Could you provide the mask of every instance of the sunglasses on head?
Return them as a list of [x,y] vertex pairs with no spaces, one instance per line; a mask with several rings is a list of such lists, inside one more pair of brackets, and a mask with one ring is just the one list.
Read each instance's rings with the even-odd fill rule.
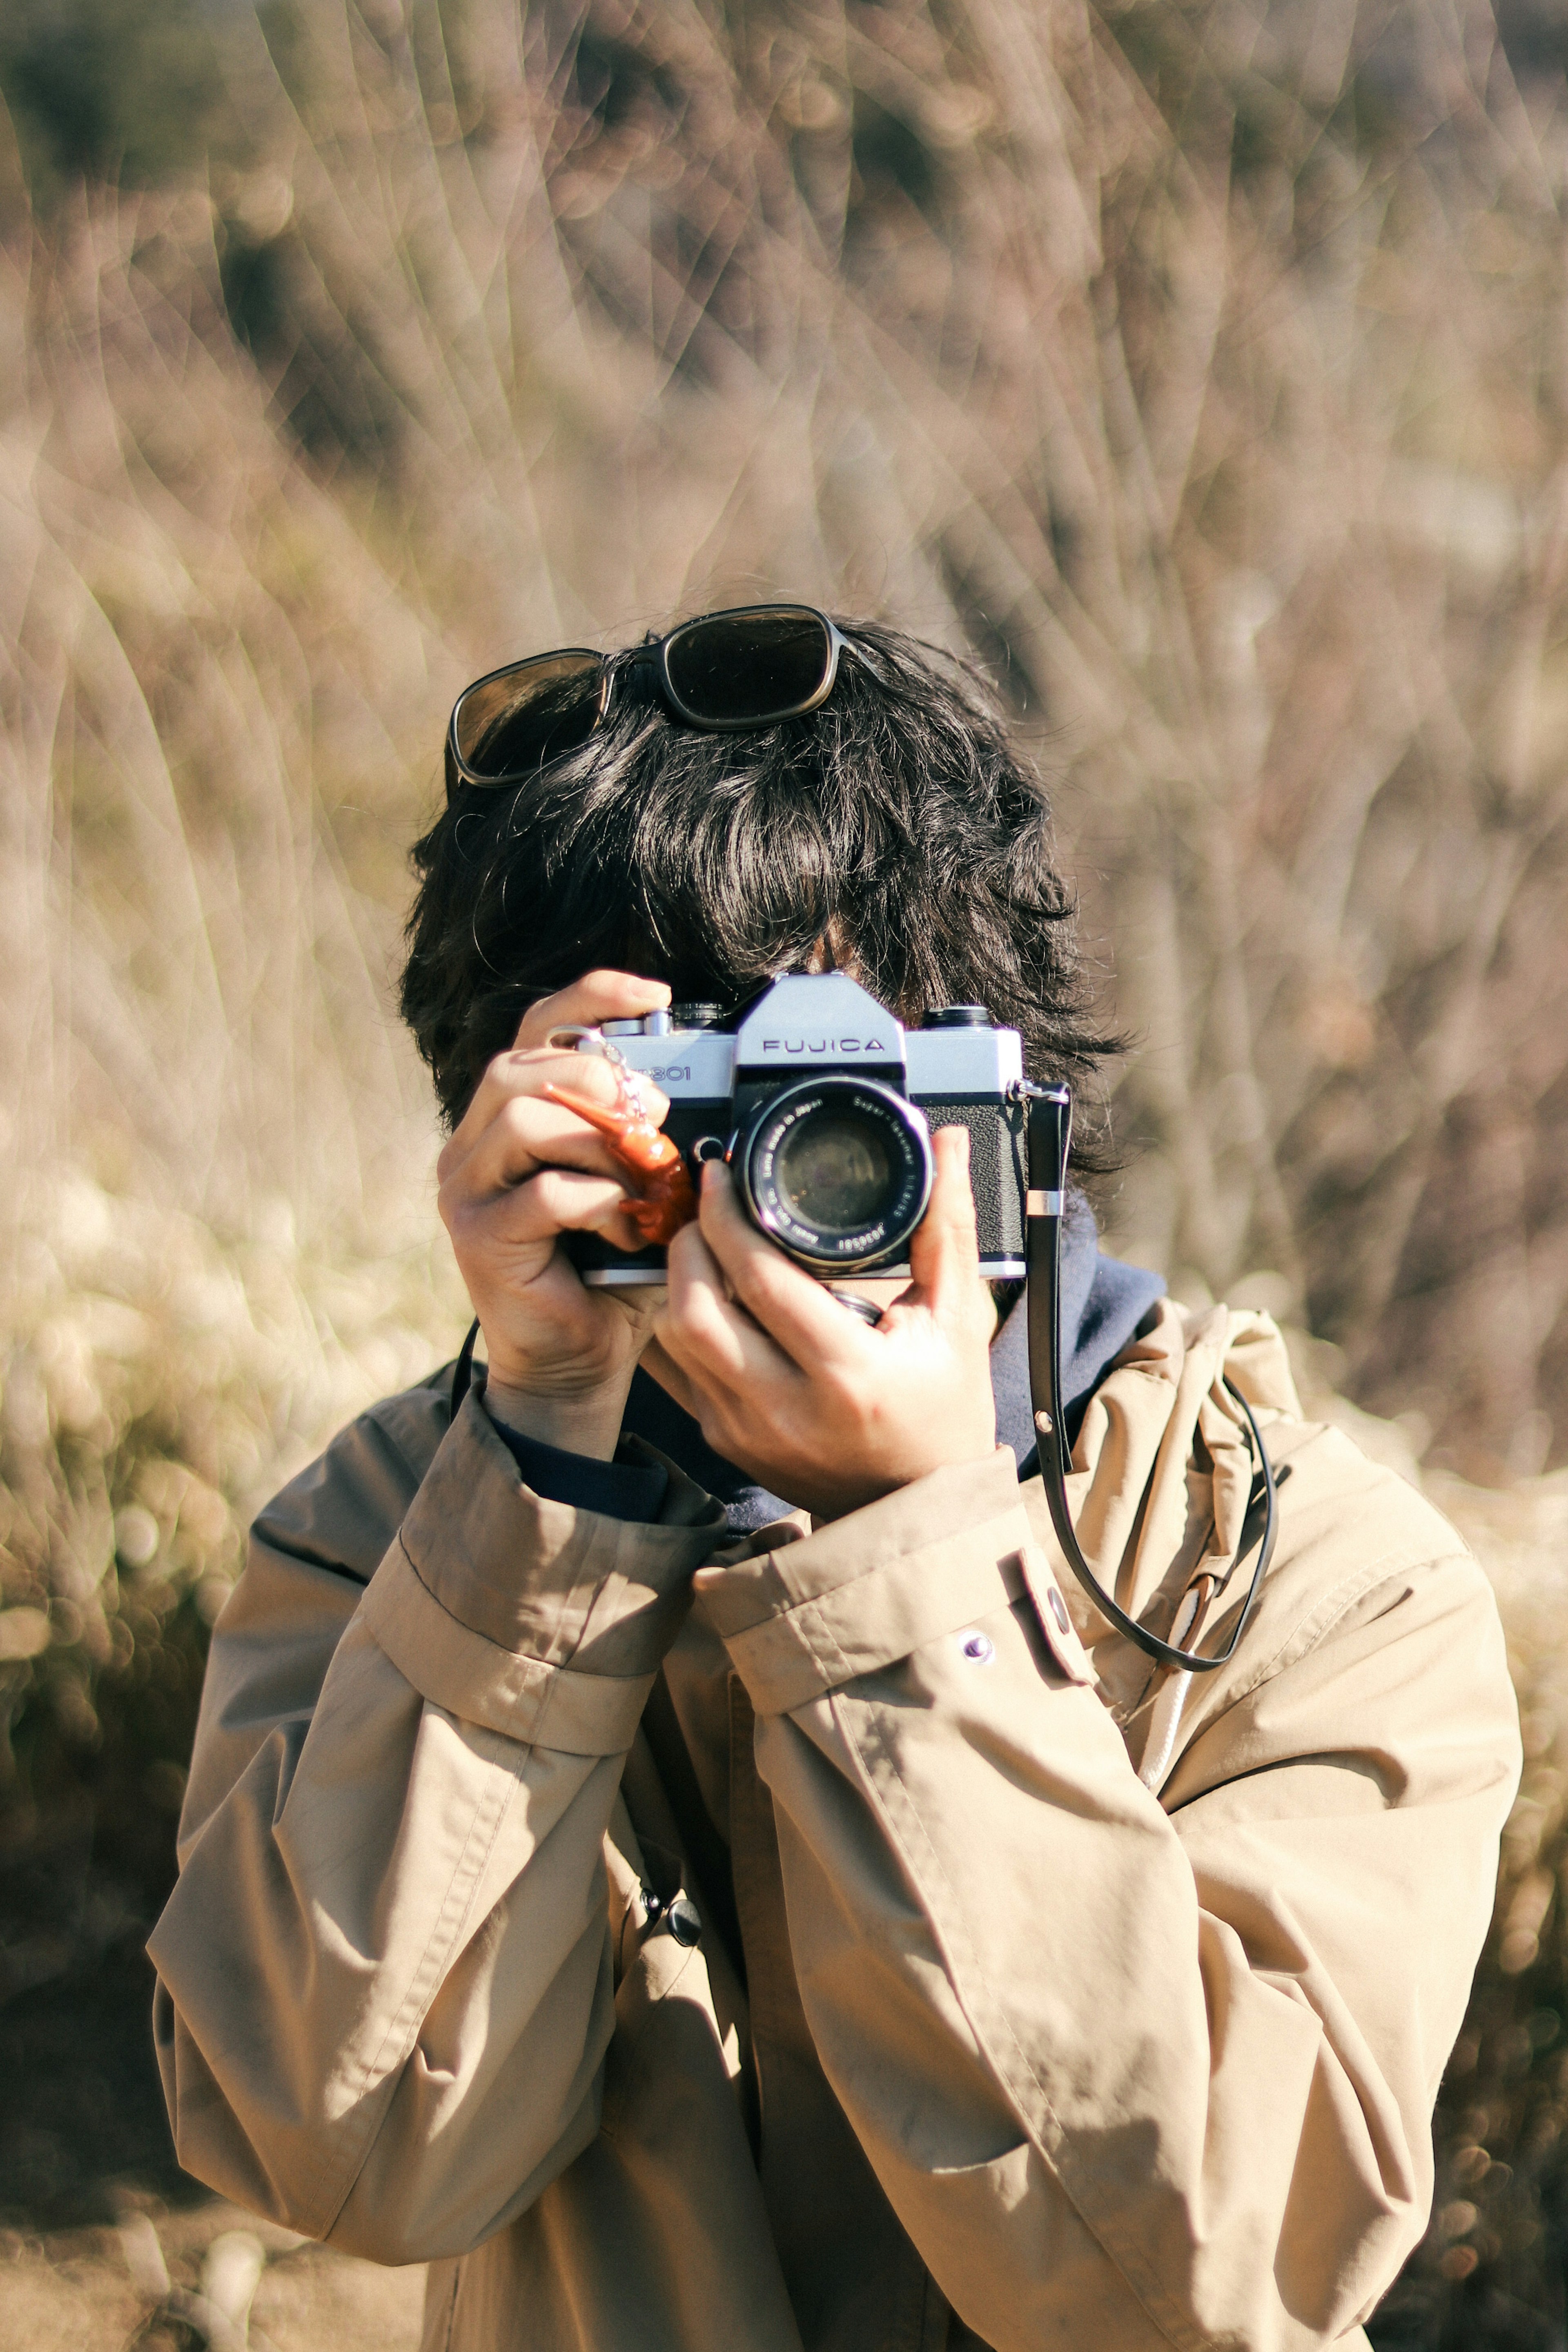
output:
[[[631,667],[651,666],[668,708],[690,726],[713,732],[755,729],[809,713],[832,692],[845,640],[830,620],[816,608],[781,604],[737,608],[692,619],[634,654]],[[517,782],[585,742],[603,721],[609,705],[612,674],[605,656],[589,649],[570,647],[508,665],[468,686],[453,708],[447,743],[447,799],[463,784],[494,789]]]

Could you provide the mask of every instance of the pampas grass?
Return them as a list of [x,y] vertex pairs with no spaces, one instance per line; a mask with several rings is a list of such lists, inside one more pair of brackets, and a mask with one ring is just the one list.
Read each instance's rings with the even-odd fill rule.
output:
[[[1505,2341],[1502,2295],[1558,2330],[1555,2043],[1562,2012],[1558,1462],[1568,1444],[1568,961],[1561,929],[1568,743],[1563,58],[1550,17],[1514,6],[1511,63],[1485,0],[1194,0],[735,6],[626,0],[327,0],[215,19],[216,89],[181,132],[124,142],[124,169],[30,168],[0,141],[0,1020],[8,1070],[0,1673],[8,1852],[73,1856],[56,1912],[0,1945],[6,1983],[32,1982],[157,1898],[203,1649],[250,1508],[347,1413],[451,1351],[467,1313],[432,1215],[429,1097],[388,1010],[410,840],[434,804],[444,714],[464,679],[522,649],[618,640],[679,613],[776,592],[897,618],[984,666],[1034,746],[1079,872],[1112,1013],[1142,1038],[1115,1104],[1129,1165],[1102,1205],[1119,1246],[1163,1265],[1181,1292],[1269,1305],[1312,1334],[1324,1399],[1348,1389],[1482,1543],[1510,1614],[1535,1750],[1490,1958],[1444,2113],[1440,2213],[1403,2306],[1415,2341]],[[28,79],[5,60],[26,152],[43,154]]]

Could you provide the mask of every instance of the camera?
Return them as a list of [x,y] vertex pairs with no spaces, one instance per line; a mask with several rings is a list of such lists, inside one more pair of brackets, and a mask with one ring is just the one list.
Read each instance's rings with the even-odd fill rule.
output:
[[[692,1163],[721,1156],[729,1163],[747,1214],[786,1255],[817,1278],[907,1274],[909,1239],[926,1211],[932,1181],[931,1129],[959,1124],[968,1129],[983,1276],[1013,1280],[1025,1276],[1026,1126],[1021,1041],[1016,1030],[994,1027],[983,1005],[935,1007],[910,1032],[848,975],[833,972],[780,977],[729,1022],[717,1005],[678,1005],[638,1020],[605,1023],[600,1035],[670,1099],[663,1130]],[[664,1280],[665,1251],[659,1246],[626,1254],[592,1234],[564,1236],[564,1245],[588,1286],[648,1285]],[[592,1035],[578,1049],[599,1050]]]

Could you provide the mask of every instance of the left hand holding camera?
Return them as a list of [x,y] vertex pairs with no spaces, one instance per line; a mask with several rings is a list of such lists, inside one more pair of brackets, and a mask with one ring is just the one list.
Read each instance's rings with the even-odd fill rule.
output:
[[745,1216],[721,1164],[704,1168],[700,1222],[677,1235],[668,1251],[668,1301],[644,1363],[697,1419],[708,1444],[769,1489],[827,1521],[947,1465],[990,1455],[996,1443],[988,1352],[995,1324],[994,1302],[980,1274],[966,1130],[946,1128],[932,1138],[935,1174],[928,1212],[910,1243],[910,1283],[871,1328],[781,1253]]

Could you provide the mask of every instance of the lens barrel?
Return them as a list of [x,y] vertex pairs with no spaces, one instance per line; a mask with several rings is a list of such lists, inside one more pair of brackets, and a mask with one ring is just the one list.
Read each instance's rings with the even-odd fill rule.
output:
[[933,1171],[928,1128],[921,1111],[885,1084],[844,1073],[799,1081],[767,1097],[737,1138],[730,1158],[744,1202],[755,1223],[792,1257],[813,1272],[860,1270],[901,1257],[929,1203]]

